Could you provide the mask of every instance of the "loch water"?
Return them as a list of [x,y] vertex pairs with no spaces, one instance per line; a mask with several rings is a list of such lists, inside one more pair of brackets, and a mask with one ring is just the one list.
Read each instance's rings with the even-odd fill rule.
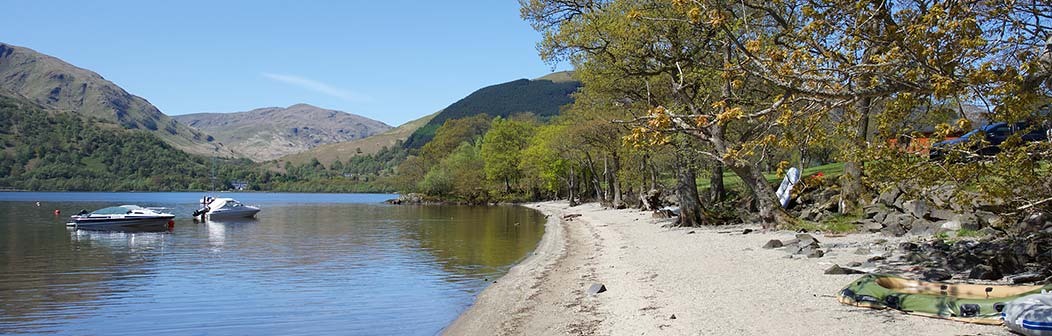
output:
[[[202,193],[54,193],[0,192],[0,334],[133,335],[432,335],[439,332],[471,304],[478,293],[533,250],[543,234],[544,216],[535,210],[517,206],[391,206],[381,202],[396,195],[363,194],[220,193],[218,197],[230,197],[264,209],[254,220],[197,223],[190,215],[197,207]],[[177,216],[171,232],[104,232],[77,230],[65,227],[68,216],[82,209],[90,210],[124,204],[166,207]]]

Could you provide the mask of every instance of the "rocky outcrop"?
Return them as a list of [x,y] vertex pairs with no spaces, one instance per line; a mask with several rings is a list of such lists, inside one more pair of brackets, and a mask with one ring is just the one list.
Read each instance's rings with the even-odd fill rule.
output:
[[175,119],[198,130],[212,134],[217,140],[255,161],[265,161],[304,151],[322,145],[361,139],[387,131],[392,127],[381,122],[361,116],[341,111],[320,108],[306,104],[296,104],[286,108],[276,107],[261,108],[245,112],[227,113],[200,113],[175,116]]

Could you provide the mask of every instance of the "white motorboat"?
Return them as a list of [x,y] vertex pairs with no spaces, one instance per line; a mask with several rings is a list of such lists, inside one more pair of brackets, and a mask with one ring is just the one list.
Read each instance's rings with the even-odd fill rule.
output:
[[162,208],[146,208],[135,205],[123,205],[96,210],[89,213],[85,210],[71,217],[71,221],[66,225],[78,229],[101,230],[135,230],[140,231],[163,230],[174,226],[174,220],[175,215],[161,212]]
[[215,198],[207,197],[201,201],[204,207],[194,212],[194,217],[204,216],[209,219],[221,219],[244,218],[250,218],[255,216],[261,209],[256,206],[246,205],[232,198]]

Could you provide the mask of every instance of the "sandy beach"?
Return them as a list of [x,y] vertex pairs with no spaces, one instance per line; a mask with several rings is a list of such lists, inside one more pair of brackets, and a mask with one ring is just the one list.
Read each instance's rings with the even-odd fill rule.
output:
[[[446,329],[446,335],[848,335],[1010,335],[1008,328],[970,324],[846,306],[838,303],[832,295],[858,275],[826,275],[822,272],[834,264],[844,265],[854,261],[865,261],[869,256],[856,254],[857,245],[888,238],[874,234],[858,234],[839,237],[816,236],[829,250],[824,258],[789,258],[785,250],[760,248],[770,239],[792,239],[794,232],[783,231],[742,234],[744,228],[759,229],[758,225],[682,229],[661,227],[669,220],[651,218],[649,211],[604,209],[593,203],[571,208],[563,201],[526,204],[549,215],[544,238],[533,253],[478,296],[475,304]],[[602,283],[609,290],[592,296],[586,290],[595,283]],[[567,214],[582,215],[569,221],[560,219]]]

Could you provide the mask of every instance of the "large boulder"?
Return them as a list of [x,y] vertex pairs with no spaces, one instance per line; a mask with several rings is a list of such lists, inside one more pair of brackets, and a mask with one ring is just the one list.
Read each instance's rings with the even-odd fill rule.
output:
[[902,192],[898,187],[894,187],[881,193],[878,197],[878,202],[879,202],[885,205],[891,206],[897,203],[896,201],[902,193]]
[[970,279],[991,280],[1000,280],[1003,276],[1000,271],[990,266],[986,265],[977,265],[970,271],[969,276]]
[[885,219],[883,228],[881,232],[888,235],[896,236],[896,237],[905,235],[909,231],[910,227],[909,227],[914,219],[910,214],[892,214]]
[[903,202],[903,210],[917,218],[926,218],[930,216],[932,209],[928,202],[923,199],[917,200],[911,200]]
[[909,233],[913,235],[930,235],[935,234],[939,227],[939,225],[925,219],[921,218],[917,218],[912,221],[910,227]]

